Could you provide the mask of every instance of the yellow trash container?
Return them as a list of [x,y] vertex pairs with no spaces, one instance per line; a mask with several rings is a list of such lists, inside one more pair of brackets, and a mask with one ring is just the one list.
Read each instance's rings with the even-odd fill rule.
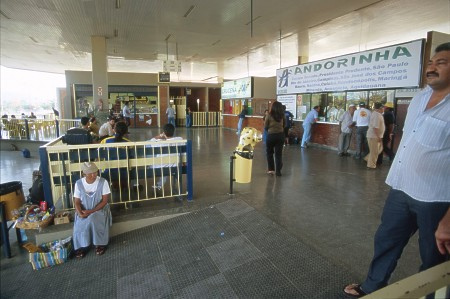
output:
[[235,152],[235,166],[234,170],[235,170],[234,176],[237,183],[251,183],[252,168],[253,152]]
[[12,212],[13,210],[18,209],[25,203],[25,198],[22,187],[22,182],[18,181],[14,181],[12,182],[4,183],[0,184],[0,201],[5,203],[5,208],[6,218],[8,221],[14,219]]

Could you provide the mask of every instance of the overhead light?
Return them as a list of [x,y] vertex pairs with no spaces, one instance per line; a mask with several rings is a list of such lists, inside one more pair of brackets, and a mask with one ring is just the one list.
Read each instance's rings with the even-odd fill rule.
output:
[[219,76],[214,76],[212,77],[211,77],[201,80],[202,81],[207,81],[218,77]]
[[116,0],[115,3],[115,7],[116,9],[120,9],[121,8],[121,4],[120,0]]
[[2,11],[0,9],[0,14],[6,18],[7,19],[12,19]]
[[211,44],[213,46],[219,43],[221,40],[217,40],[217,41]]
[[38,41],[34,38],[30,36],[29,37],[33,42],[38,43]]
[[267,45],[265,44],[261,44],[263,45],[260,45],[252,49],[252,50],[256,50],[265,46]]
[[257,17],[245,24],[246,25],[248,25],[252,23],[252,21],[254,21],[260,18],[262,16],[257,16]]
[[118,29],[114,29],[114,37],[118,37]]
[[165,39],[165,41],[168,41],[171,36],[171,34],[169,34]]
[[185,18],[189,16],[196,6],[195,5],[191,5],[190,7],[184,15]]

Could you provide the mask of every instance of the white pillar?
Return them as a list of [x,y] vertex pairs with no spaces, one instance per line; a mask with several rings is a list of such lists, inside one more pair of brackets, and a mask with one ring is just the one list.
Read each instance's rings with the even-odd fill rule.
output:
[[96,105],[96,109],[107,111],[108,109],[108,74],[107,55],[106,38],[103,36],[91,36],[92,52],[92,75],[93,93],[94,105]]

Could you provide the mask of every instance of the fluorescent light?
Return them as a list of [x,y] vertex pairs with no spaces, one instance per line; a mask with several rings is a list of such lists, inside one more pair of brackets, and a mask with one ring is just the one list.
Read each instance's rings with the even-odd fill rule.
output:
[[192,12],[196,6],[195,5],[191,5],[190,7],[184,15],[183,17],[185,17],[185,18],[189,16]]

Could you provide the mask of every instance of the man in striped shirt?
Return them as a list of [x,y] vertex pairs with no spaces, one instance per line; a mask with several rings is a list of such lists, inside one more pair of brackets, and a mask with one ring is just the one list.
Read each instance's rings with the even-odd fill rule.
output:
[[436,53],[430,60],[427,66],[426,75],[428,86],[412,99],[405,122],[403,135],[398,152],[394,160],[387,178],[386,183],[392,187],[385,204],[380,225],[375,236],[374,256],[371,263],[366,280],[361,284],[351,284],[345,287],[344,291],[348,296],[359,297],[371,293],[387,285],[390,277],[404,248],[413,234],[418,230],[420,235],[419,240],[420,255],[422,260],[420,271],[425,270],[445,261],[446,257],[450,252],[450,186],[449,182],[450,172],[450,43],[445,43],[436,48]]

